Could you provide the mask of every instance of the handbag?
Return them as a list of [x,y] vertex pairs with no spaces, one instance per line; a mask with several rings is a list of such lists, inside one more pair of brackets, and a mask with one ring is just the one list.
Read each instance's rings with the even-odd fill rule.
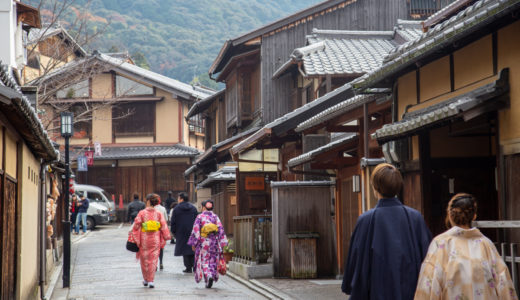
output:
[[126,249],[132,252],[138,252],[139,250],[139,248],[136,243],[133,235],[132,232],[129,232],[128,240],[127,241],[126,245]]
[[227,268],[225,260],[222,256],[219,260],[218,267],[217,265],[217,270],[221,275],[225,275],[227,271]]

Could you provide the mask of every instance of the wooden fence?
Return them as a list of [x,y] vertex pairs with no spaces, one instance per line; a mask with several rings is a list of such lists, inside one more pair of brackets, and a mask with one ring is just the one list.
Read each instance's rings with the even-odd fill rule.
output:
[[268,258],[272,256],[272,219],[271,215],[250,215],[246,216],[233,216],[234,230],[235,254],[234,259],[248,263],[266,263]]

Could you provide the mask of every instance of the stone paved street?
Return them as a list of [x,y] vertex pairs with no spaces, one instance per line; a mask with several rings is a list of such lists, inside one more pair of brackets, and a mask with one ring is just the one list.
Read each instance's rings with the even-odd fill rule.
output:
[[164,259],[164,270],[158,270],[155,279],[156,288],[152,289],[143,287],[139,263],[135,259],[135,254],[125,250],[128,226],[111,225],[101,227],[74,242],[72,247],[71,268],[71,289],[62,289],[61,277],[58,281],[52,299],[57,300],[74,299],[78,300],[97,299],[152,299],[156,300],[165,299],[265,299],[263,296],[251,290],[227,276],[221,276],[219,282],[211,289],[206,289],[203,283],[196,284],[193,275],[181,273],[184,268],[181,257],[173,257],[174,245],[168,243],[165,248]]

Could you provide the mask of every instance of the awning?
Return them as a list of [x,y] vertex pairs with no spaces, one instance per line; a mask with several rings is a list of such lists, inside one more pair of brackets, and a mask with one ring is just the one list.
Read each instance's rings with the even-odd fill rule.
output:
[[[357,95],[331,107],[303,122],[298,125],[295,130],[297,132],[301,132],[308,129],[333,119],[359,107],[366,103],[373,101],[382,95],[369,94],[364,95]],[[385,89],[382,92],[390,93],[391,92]]]
[[216,93],[205,98],[199,101],[195,102],[193,106],[189,109],[188,113],[185,118],[188,119],[198,114],[203,112],[211,106],[214,101],[225,94],[225,89],[222,89]]
[[209,174],[207,178],[197,185],[197,188],[201,188],[208,187],[212,185],[212,183],[224,181],[235,181],[236,177],[236,166],[224,166],[218,170]]
[[196,158],[192,166],[186,170],[184,174],[186,177],[197,170],[201,166],[206,163],[215,158],[216,154],[220,152],[224,151],[230,148],[243,139],[248,137],[251,134],[259,129],[259,127],[254,127],[250,129],[238,134],[231,137],[216,144],[212,146],[208,149],[201,155]]
[[[342,153],[346,151],[352,151],[356,149],[358,144],[359,138],[358,134],[352,134],[332,142],[313,150],[291,159],[288,162],[288,167],[291,168],[308,163],[312,163],[315,159],[325,154],[329,157],[329,160],[321,158],[319,163],[324,163],[331,162],[335,166],[340,167],[345,164],[350,164],[357,160],[357,158],[351,157],[339,157],[336,155],[329,155],[330,152],[336,152],[341,151]],[[327,169],[334,169],[337,167],[330,167],[332,168],[324,167]]]
[[478,88],[472,91],[426,108],[405,114],[401,121],[386,125],[372,134],[372,138],[377,139],[380,144],[393,140],[417,134],[419,131],[426,130],[450,121],[461,118],[466,121],[471,119],[486,112],[502,109],[509,106],[509,69],[500,70],[499,78],[495,81]]

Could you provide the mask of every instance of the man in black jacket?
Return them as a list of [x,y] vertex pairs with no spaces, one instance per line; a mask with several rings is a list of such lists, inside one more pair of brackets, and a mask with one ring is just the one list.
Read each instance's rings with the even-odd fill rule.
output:
[[146,206],[144,202],[140,201],[139,196],[140,195],[134,194],[133,197],[133,202],[129,204],[128,208],[127,221],[131,223],[133,223],[133,222],[135,218],[141,210],[143,210]]
[[191,234],[194,222],[198,213],[194,205],[188,202],[188,195],[183,192],[178,195],[178,204],[173,211],[171,221],[171,230],[176,239],[176,245],[174,255],[177,256],[183,256],[184,264],[186,268],[183,272],[188,273],[192,273],[194,264],[194,253],[191,247],[187,243]]

